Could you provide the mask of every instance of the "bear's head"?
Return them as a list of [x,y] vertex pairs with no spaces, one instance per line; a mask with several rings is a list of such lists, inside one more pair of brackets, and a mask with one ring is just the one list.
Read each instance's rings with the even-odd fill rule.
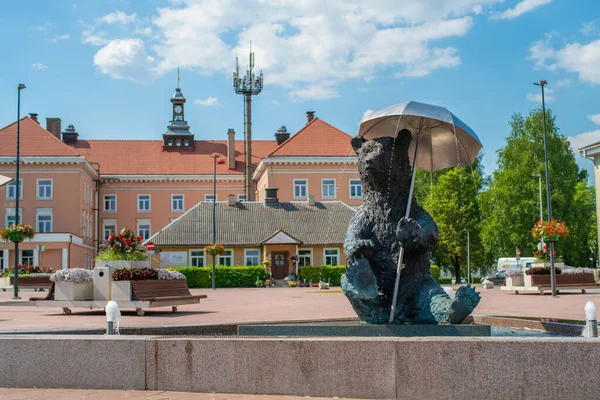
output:
[[383,137],[370,140],[366,140],[361,137],[354,137],[351,142],[352,146],[358,157],[358,169],[361,176],[365,192],[369,190],[375,191],[381,193],[386,192],[390,186],[396,191],[404,192],[408,190],[410,182],[411,172],[409,161],[408,152],[412,137],[411,132],[406,129],[402,129],[395,138],[391,137]]

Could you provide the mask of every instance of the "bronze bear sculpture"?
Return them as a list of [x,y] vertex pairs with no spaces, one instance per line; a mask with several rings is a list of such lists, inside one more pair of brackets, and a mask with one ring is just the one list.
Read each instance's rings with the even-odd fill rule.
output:
[[344,245],[344,250],[347,261],[346,273],[342,277],[342,289],[362,322],[378,324],[388,323],[389,319],[400,247],[404,247],[404,267],[401,273],[394,319],[394,323],[434,324],[439,323],[461,323],[479,303],[481,297],[470,285],[459,288],[454,299],[450,298],[436,281],[431,277],[429,252],[436,245],[438,238],[437,226],[429,214],[413,200],[409,219],[405,218],[411,175],[408,151],[412,136],[410,131],[403,129],[395,138],[385,137],[366,141],[360,137],[352,138],[352,145],[358,157],[358,167],[363,187],[363,203],[353,215],[348,228]]

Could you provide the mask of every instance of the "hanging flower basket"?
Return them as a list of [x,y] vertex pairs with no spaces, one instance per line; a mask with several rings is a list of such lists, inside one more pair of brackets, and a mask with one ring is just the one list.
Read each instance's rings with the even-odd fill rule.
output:
[[35,236],[35,232],[33,228],[29,225],[20,223],[22,224],[13,225],[0,231],[0,236],[3,240],[18,243],[16,242],[21,242],[26,238],[31,239]]
[[541,220],[536,223],[532,229],[532,234],[533,238],[538,240],[557,241],[561,237],[569,235],[569,230],[564,222],[559,222],[555,219],[552,219],[550,222]]
[[211,255],[211,256],[222,255],[224,254],[225,250],[224,246],[221,244],[211,244],[213,245],[209,245],[204,248],[205,252]]

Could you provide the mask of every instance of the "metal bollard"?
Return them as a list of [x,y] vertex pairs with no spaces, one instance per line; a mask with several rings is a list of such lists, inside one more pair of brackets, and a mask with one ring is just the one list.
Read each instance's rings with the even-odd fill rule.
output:
[[118,305],[115,301],[109,301],[106,306],[105,309],[107,321],[107,335],[114,335],[114,322],[118,322],[116,323],[119,324],[120,313]]
[[594,302],[588,301],[585,306],[586,322],[586,331],[584,335],[587,337],[598,337],[598,329],[596,315],[596,308]]

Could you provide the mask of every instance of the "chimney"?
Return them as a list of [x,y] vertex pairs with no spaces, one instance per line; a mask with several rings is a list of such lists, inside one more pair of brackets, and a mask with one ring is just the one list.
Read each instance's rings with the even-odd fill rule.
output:
[[278,188],[266,188],[265,191],[266,192],[265,199],[265,206],[275,207],[279,206],[279,201],[277,195]]
[[236,205],[235,195],[233,194],[229,194],[228,197],[228,206],[232,207]]
[[61,129],[62,131],[61,123],[61,119],[59,118],[46,118],[46,130],[48,131],[60,140],[61,138]]
[[62,134],[62,139],[64,143],[69,144],[74,144],[77,142],[78,138],[78,134],[76,130],[72,124],[69,124],[68,126]]
[[283,143],[288,139],[289,139],[290,135],[287,131],[286,127],[283,125],[281,125],[275,134],[276,140],[277,145],[281,145]]
[[315,116],[314,117],[315,111],[308,111],[306,112],[307,118],[307,123],[309,123],[314,120]]
[[39,124],[38,118],[38,114],[36,113],[29,113],[29,114],[31,118],[32,119]]
[[311,206],[315,206],[315,196],[313,195],[308,195],[307,200],[308,205]]
[[231,169],[235,169],[236,167],[235,152],[235,130],[230,128],[227,133],[228,137],[227,151],[228,161],[228,168]]

